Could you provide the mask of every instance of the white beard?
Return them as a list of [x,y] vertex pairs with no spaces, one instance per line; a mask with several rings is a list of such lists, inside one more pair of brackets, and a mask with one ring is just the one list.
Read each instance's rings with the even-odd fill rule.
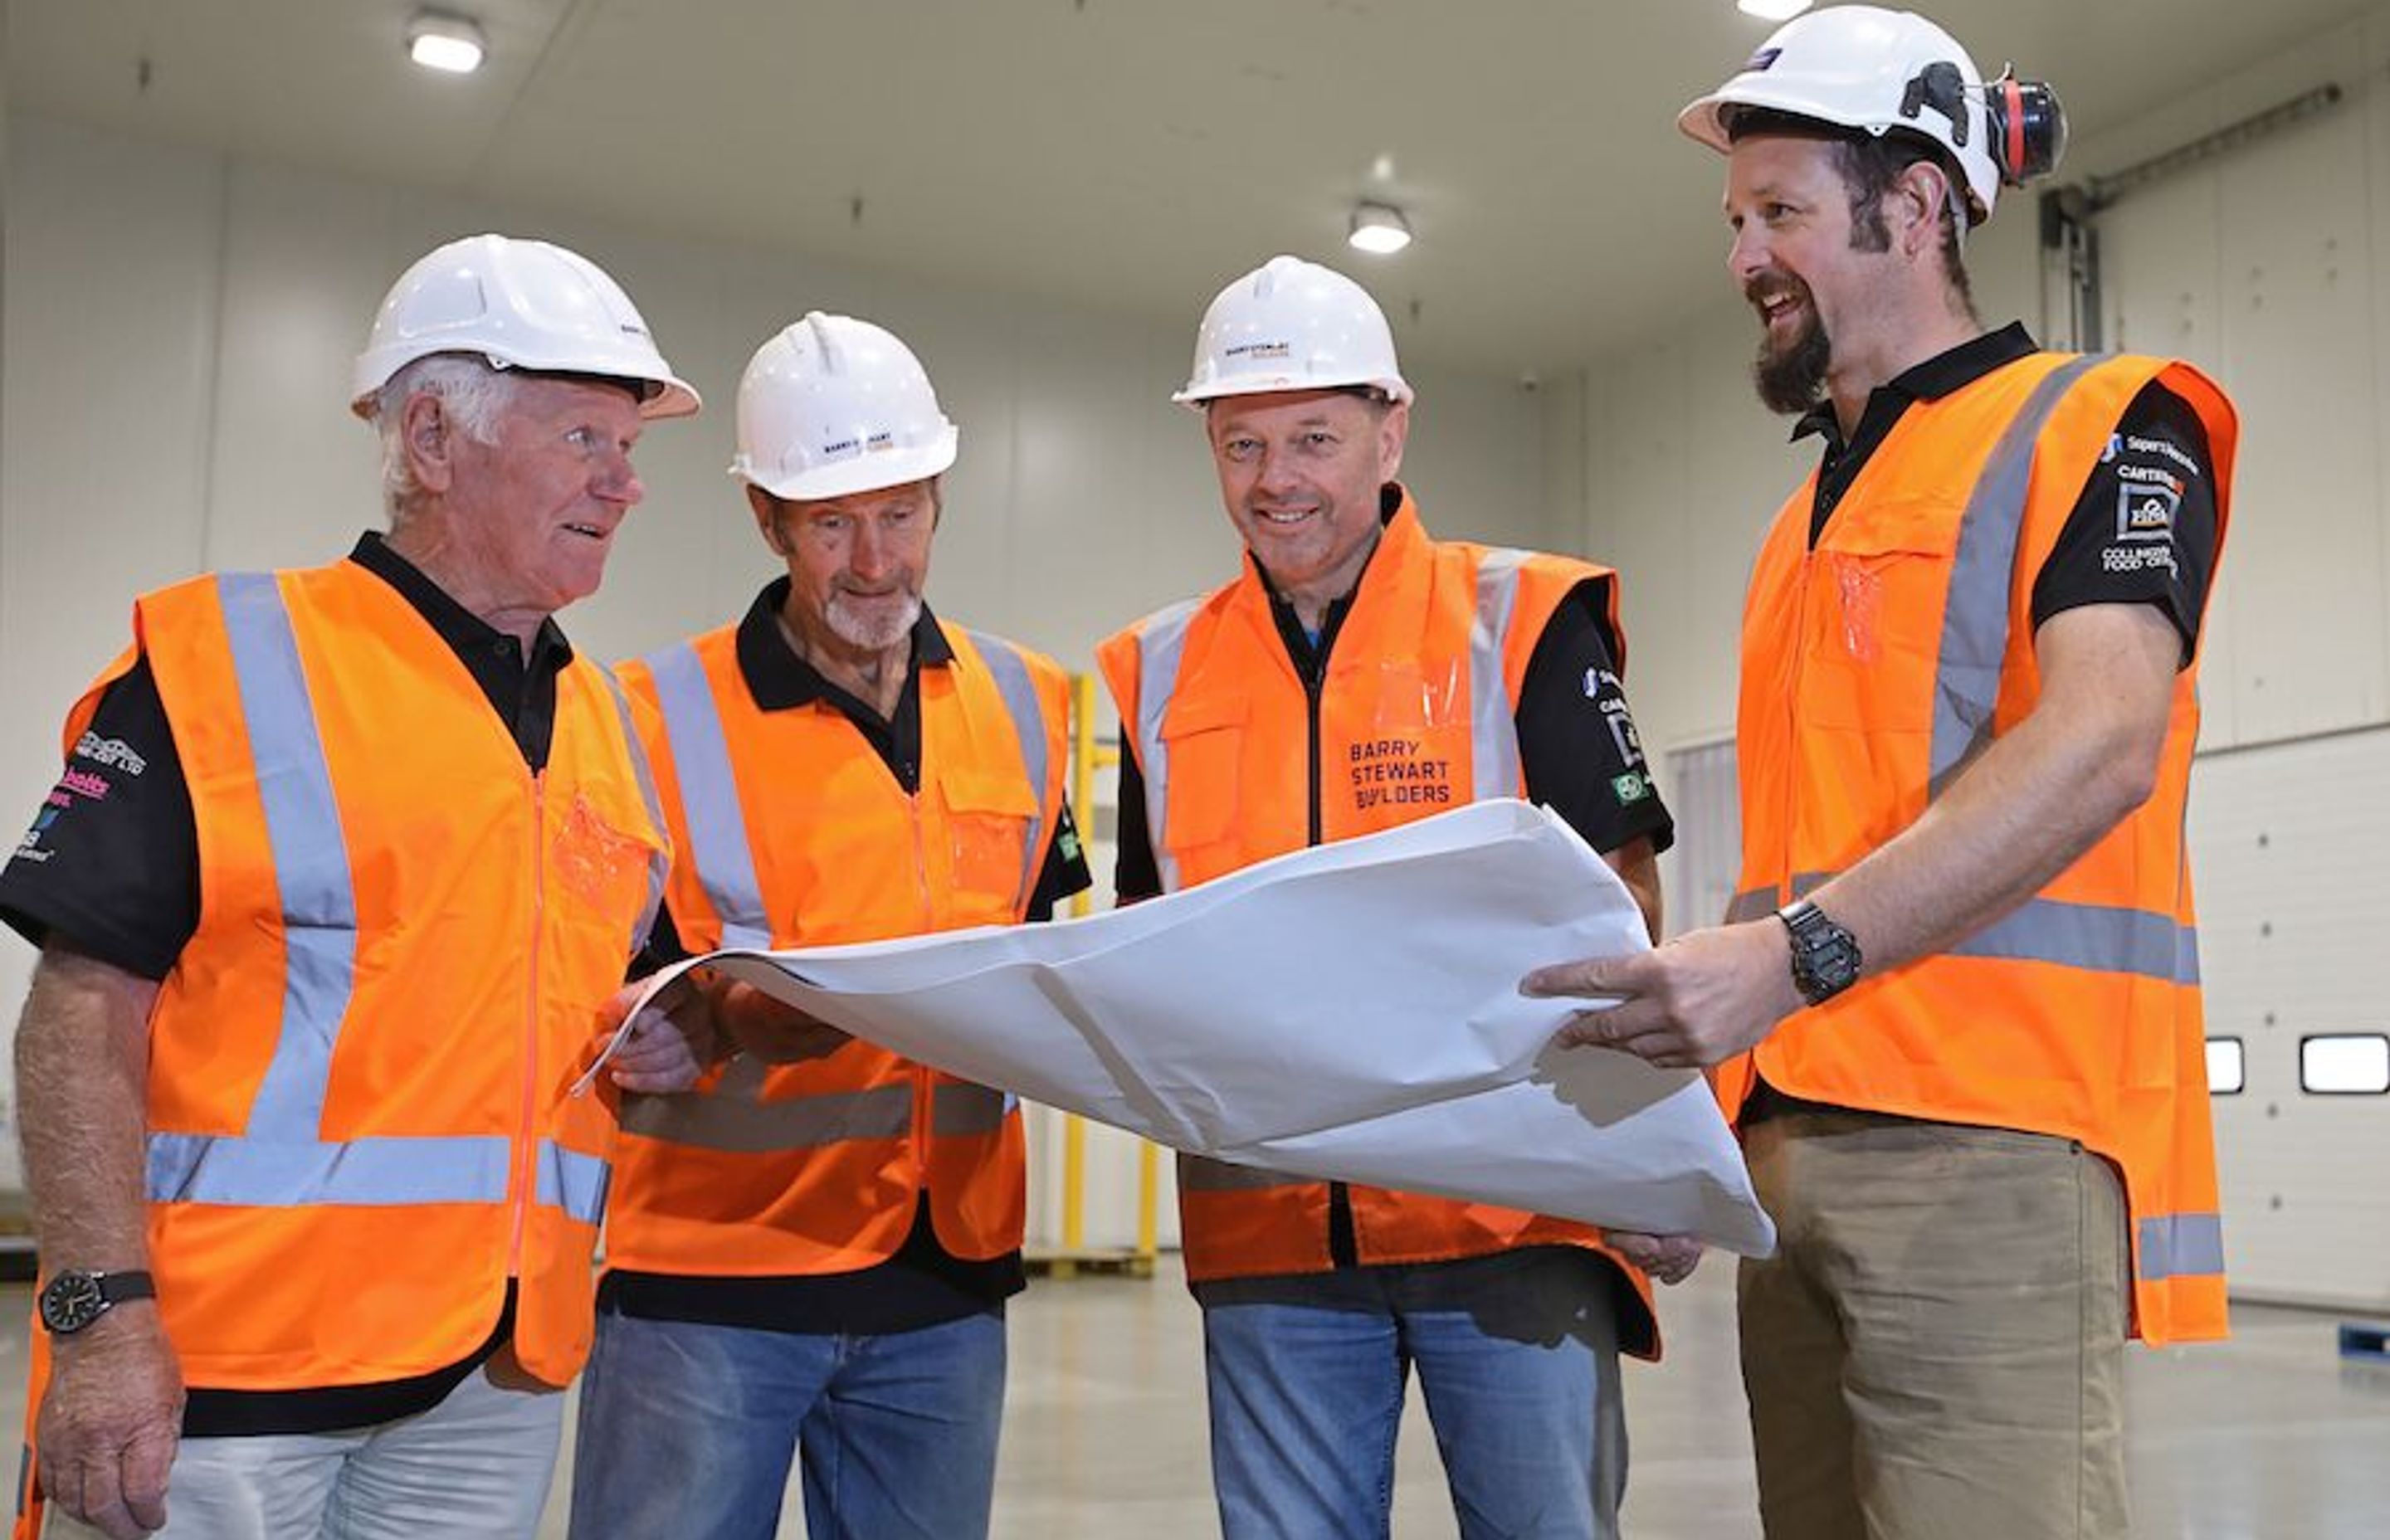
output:
[[918,594],[906,595],[902,605],[893,610],[877,603],[867,610],[853,603],[847,596],[832,593],[825,608],[825,619],[829,628],[841,640],[859,649],[877,652],[892,648],[910,633],[921,614],[921,599]]

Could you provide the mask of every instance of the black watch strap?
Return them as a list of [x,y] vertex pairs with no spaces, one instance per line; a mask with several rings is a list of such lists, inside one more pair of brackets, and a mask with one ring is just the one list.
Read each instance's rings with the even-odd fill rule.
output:
[[45,1327],[55,1335],[70,1335],[85,1329],[115,1305],[135,1300],[155,1299],[157,1292],[153,1276],[148,1271],[132,1269],[106,1272],[63,1269],[54,1274],[38,1297],[38,1312]]
[[1861,951],[1855,936],[1807,899],[1797,899],[1776,912],[1789,932],[1791,943],[1790,969],[1797,989],[1810,1005],[1822,1004],[1857,982],[1862,964]]

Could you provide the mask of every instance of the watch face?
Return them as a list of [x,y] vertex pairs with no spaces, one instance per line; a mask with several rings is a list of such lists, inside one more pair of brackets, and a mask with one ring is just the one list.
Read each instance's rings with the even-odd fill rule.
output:
[[45,1328],[56,1333],[73,1333],[90,1325],[105,1310],[106,1303],[99,1280],[88,1273],[66,1271],[58,1274],[43,1290],[38,1307]]

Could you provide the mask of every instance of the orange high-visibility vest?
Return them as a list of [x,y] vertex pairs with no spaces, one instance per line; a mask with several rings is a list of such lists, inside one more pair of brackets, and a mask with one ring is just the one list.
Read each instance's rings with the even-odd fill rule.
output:
[[[757,706],[739,668],[733,625],[621,668],[625,688],[655,710],[640,713],[680,859],[668,886],[673,920],[691,950],[832,944],[1022,920],[1060,815],[1067,752],[1067,676],[1047,658],[942,622],[954,661],[919,670],[922,757],[919,791],[909,796],[855,727],[828,702],[769,712]],[[857,1040],[819,1060],[767,1067],[741,1055],[687,1096],[627,1097],[608,1240],[609,1264],[639,1271],[709,1277],[815,1275],[852,1272],[889,1259],[904,1243],[924,1187],[937,1239],[952,1256],[983,1261],[1019,1249],[1025,1218],[1023,1135],[1016,1100]]]
[[147,1103],[148,1239],[163,1325],[191,1384],[263,1392],[384,1381],[430,1373],[469,1356],[490,1336],[512,1277],[520,1284],[513,1345],[526,1370],[560,1385],[578,1369],[591,1338],[590,1260],[608,1184],[614,1120],[604,1097],[567,1095],[598,1041],[598,1010],[615,992],[661,895],[669,848],[623,699],[605,672],[578,659],[560,673],[550,762],[535,776],[464,663],[404,597],[363,567],[345,561],[316,570],[204,576],[139,599],[134,645],[76,705],[64,734],[70,752],[108,684],[148,657],[191,793],[201,866],[199,925],[158,994],[150,1022]]
[[[1731,918],[1758,918],[1862,859],[1915,820],[1983,747],[2033,711],[2039,689],[2031,610],[2034,584],[2129,402],[2153,379],[2191,404],[2208,433],[2220,552],[2237,434],[2235,413],[2218,388],[2187,365],[2143,357],[2089,358],[2042,353],[2003,366],[1948,396],[1910,405],[1810,548],[1814,478],[1782,507],[1760,554],[1746,605],[1738,737],[1744,864]],[[1790,1097],[1891,1113],[2077,1139],[2118,1166],[2129,1199],[2137,1334],[2152,1342],[2217,1337],[2225,1332],[2225,1288],[2184,811],[2198,719],[2195,664],[2178,674],[2156,788],[2148,802],[2030,900],[1942,954],[1892,969],[1785,1021],[1755,1052],[1716,1072],[1728,1111],[1738,1111],[1756,1072]],[[2166,553],[2165,520],[2143,526],[2121,506],[2114,551]]]
[[[1605,568],[1553,556],[1430,540],[1407,493],[1364,572],[1331,652],[1316,717],[1272,615],[1269,595],[1250,563],[1236,583],[1150,617],[1102,642],[1098,653],[1144,780],[1150,833],[1164,891],[1175,892],[1291,851],[1399,826],[1475,800],[1524,794],[1514,707],[1528,662],[1553,613],[1579,584],[1600,583],[1624,670],[1614,576]],[[1178,1173],[1183,1246],[1191,1280],[1330,1271],[1329,1182],[1182,1155]],[[1592,1226],[1495,1206],[1355,1185],[1347,1188],[1359,1262],[1368,1264],[1450,1260],[1559,1242],[1602,1251],[1632,1280],[1643,1302],[1640,1320],[1621,1320],[1624,1342],[1639,1353],[1656,1349],[1648,1280],[1605,1248]]]

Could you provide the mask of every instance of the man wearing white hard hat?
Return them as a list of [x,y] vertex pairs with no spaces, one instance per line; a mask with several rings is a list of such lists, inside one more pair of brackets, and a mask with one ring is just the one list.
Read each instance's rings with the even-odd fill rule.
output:
[[[813,1023],[739,983],[710,984],[714,1017],[745,1051],[693,1096],[638,1098],[626,1108],[596,1348],[584,1387],[572,1520],[575,1540],[726,1540],[775,1534],[792,1458],[800,1459],[807,1534],[866,1540],[964,1540],[987,1533],[1005,1375],[1005,1300],[1022,1287],[1023,1133],[1016,1101]],[[679,856],[666,899],[671,932],[687,950],[838,943],[1045,918],[1089,881],[1066,802],[1068,679],[1047,658],[932,615],[921,599],[957,436],[916,356],[892,333],[860,319],[813,313],[762,345],[740,381],[735,466],[764,543],[786,566],[739,621],[623,668],[623,684],[649,711],[649,743]]]
[[1760,393],[1824,444],[1818,471],[1783,506],[1760,551],[1745,611],[1738,746],[1744,868],[1728,921],[1636,960],[1548,969],[1530,987],[1624,999],[1569,1035],[1667,1064],[1710,1064],[1783,1241],[1777,1257],[1741,1264],[1742,1347],[1767,1534],[1783,1537],[2115,1535],[2127,1532],[2122,1424],[2124,1341],[2189,1341],[2224,1333],[2225,1291],[2183,811],[2194,738],[2199,629],[2226,523],[2237,425],[2224,393],[2181,361],[2042,352],[2018,325],[1987,331],[1971,304],[1961,245],[2000,193],[2055,163],[2063,122],[2047,85],[1982,75],[1957,41],[1923,17],[1845,5],[1796,19],[1679,123],[1727,157],[1731,275],[1760,317]]
[[[1383,314],[1361,287],[1332,270],[1283,255],[1224,289],[1202,320],[1191,379],[1176,398],[1201,412],[1226,507],[1250,558],[1235,582],[1134,624],[1098,649],[1124,725],[1118,889],[1124,902],[1186,888],[1290,851],[1397,826],[1482,797],[1524,796],[1553,807],[1622,873],[1658,928],[1657,853],[1672,836],[1624,698],[1615,575],[1574,558],[1431,539],[1399,473],[1413,402]],[[1410,1371],[1418,1371],[1464,1537],[1614,1534],[1625,1458],[1617,1354],[1657,1354],[1647,1266],[1673,1282],[1696,1254],[1688,1242],[1615,1236],[1545,1216],[1186,1158],[1178,1178],[1186,1264],[1205,1323],[1214,1483],[1227,1535],[1365,1540],[1387,1534],[1395,1436]],[[1318,1031],[1368,1034],[1368,1021],[1320,1021]]]
[[[572,653],[552,613],[597,589],[614,534],[642,493],[630,456],[646,420],[698,409],[619,287],[585,259],[548,244],[482,235],[430,252],[392,289],[356,366],[353,408],[380,430],[389,534],[366,533],[345,560],[315,569],[209,574],[138,598],[132,641],[68,716],[65,775],[0,878],[0,917],[44,949],[17,1040],[24,1149],[45,1277],[34,1359],[32,1463],[17,1534],[280,1540],[294,1536],[529,1536],[536,1526],[560,1435],[561,1400],[591,1337],[590,1268],[614,1136],[612,1095],[572,1096],[659,900],[670,845],[624,700],[605,671]],[[694,1081],[698,1059],[681,1035],[645,1028],[612,1073],[615,1086],[662,1092]]]

